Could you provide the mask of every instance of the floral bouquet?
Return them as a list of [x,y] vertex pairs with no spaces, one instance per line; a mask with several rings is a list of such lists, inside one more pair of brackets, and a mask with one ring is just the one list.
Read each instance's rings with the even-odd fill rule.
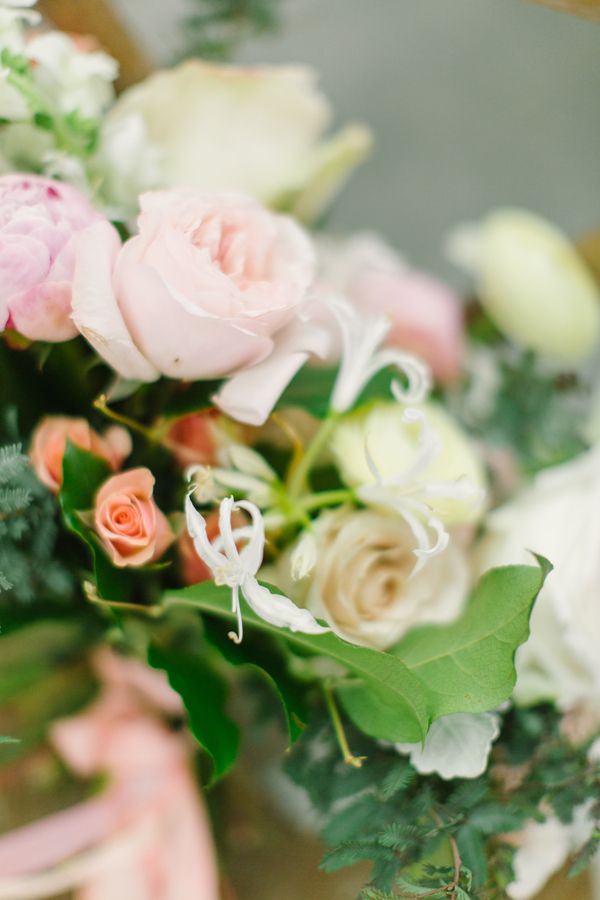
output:
[[[0,898],[74,896],[82,900],[204,900],[245,895],[220,848],[224,814],[220,799],[244,737],[238,777],[252,781],[275,734],[287,736],[266,790],[282,816],[323,837],[328,874],[361,862],[362,898],[530,898],[564,865],[580,878],[600,842],[600,639],[599,576],[600,420],[593,355],[600,338],[597,244],[592,238],[578,250],[559,229],[526,210],[500,209],[449,234],[446,253],[465,275],[465,297],[412,267],[375,234],[332,235],[324,227],[326,206],[371,144],[368,129],[356,124],[326,138],[330,112],[309,71],[295,67],[248,69],[192,61],[153,75],[115,100],[116,63],[91,41],[45,29],[30,0],[0,2],[0,328],[0,601],[3,819],[0,841]],[[206,806],[215,822],[215,852]]]

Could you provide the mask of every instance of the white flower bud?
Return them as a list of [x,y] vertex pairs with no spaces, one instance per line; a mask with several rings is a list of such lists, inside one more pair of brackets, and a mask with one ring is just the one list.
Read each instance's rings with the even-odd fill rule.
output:
[[318,556],[317,542],[313,533],[307,530],[303,533],[291,554],[291,574],[294,581],[299,581],[307,577],[312,571],[316,564]]
[[481,224],[458,229],[448,243],[448,254],[455,263],[475,274],[478,298],[492,320],[515,343],[559,361],[576,361],[588,355],[596,345],[600,334],[600,314],[599,291],[591,271],[564,234],[545,220],[526,211],[506,209],[497,211],[486,218]]

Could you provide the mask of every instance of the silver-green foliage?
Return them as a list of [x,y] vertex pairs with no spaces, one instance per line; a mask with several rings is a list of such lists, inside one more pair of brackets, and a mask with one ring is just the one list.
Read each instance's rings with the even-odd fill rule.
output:
[[57,506],[53,497],[37,479],[19,443],[13,443],[0,448],[0,593],[20,601],[27,602],[52,596],[66,596],[72,591],[72,580],[67,570],[55,557],[55,546],[58,533]]

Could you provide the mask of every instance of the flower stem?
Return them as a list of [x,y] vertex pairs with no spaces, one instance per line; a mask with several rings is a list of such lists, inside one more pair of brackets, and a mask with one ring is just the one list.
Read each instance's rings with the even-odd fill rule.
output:
[[153,443],[159,443],[162,436],[161,430],[154,430],[128,417],[118,413],[108,406],[106,397],[103,393],[95,399],[93,406],[108,418],[142,435],[149,441]]
[[323,688],[327,706],[332,722],[338,743],[345,763],[355,768],[361,768],[366,757],[357,757],[351,752],[341,718],[331,688],[324,686]]
[[292,467],[288,479],[287,486],[289,498],[294,500],[299,498],[307,482],[309,473],[327,444],[336,425],[339,417],[335,414],[330,414],[328,418],[324,420],[305,452],[296,465]]
[[311,494],[302,499],[299,504],[304,511],[308,512],[328,506],[340,505],[344,503],[354,501],[355,495],[351,489],[342,488]]

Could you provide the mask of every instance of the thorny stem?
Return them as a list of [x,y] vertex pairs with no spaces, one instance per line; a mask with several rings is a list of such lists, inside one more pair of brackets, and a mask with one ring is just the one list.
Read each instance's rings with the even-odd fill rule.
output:
[[357,757],[351,752],[340,715],[332,692],[328,686],[323,687],[326,702],[343,759],[346,764],[356,768],[361,768],[366,757]]

